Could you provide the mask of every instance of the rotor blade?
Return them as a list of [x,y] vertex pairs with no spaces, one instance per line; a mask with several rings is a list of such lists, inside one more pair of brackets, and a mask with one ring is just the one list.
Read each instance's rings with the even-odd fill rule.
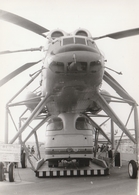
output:
[[134,28],[136,29],[131,29],[127,30],[114,33],[108,34],[103,36],[97,37],[92,38],[95,40],[96,40],[108,37],[110,38],[117,39],[123,38],[131,36],[134,36],[139,34],[139,28]]
[[19,68],[12,72],[2,79],[0,81],[0,87],[9,81],[13,78],[17,76],[19,74],[31,67],[37,64],[43,60],[40,60],[36,62],[33,62],[25,64]]
[[42,33],[48,32],[49,30],[31,21],[19,16],[9,12],[2,10],[0,10],[0,19],[4,20],[11,23],[15,24],[31,31],[33,31],[33,32],[38,34],[44,37],[47,37]]
[[5,54],[16,53],[20,52],[33,51],[41,51],[43,47],[41,46],[37,48],[24,49],[20,50],[14,50],[12,51],[8,50],[4,51],[0,51],[0,55]]

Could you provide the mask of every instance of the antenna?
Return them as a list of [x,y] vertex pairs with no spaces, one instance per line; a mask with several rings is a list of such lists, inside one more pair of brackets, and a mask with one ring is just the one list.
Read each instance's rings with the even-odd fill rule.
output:
[[112,69],[105,66],[103,67],[107,69],[108,69],[120,75],[123,75],[122,72],[118,72]]

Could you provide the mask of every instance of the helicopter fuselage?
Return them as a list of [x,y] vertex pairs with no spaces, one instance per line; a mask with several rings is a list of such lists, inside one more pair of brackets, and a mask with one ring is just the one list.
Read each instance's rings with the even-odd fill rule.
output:
[[92,97],[93,97],[95,91],[98,90],[101,84],[104,72],[104,58],[102,54],[101,54],[93,40],[87,37],[81,36],[64,36],[56,39],[49,45],[47,54],[44,61],[42,92],[45,97],[46,93],[51,94],[51,95],[48,99],[47,104],[47,108],[51,114],[67,112],[81,112],[87,110],[93,103]]

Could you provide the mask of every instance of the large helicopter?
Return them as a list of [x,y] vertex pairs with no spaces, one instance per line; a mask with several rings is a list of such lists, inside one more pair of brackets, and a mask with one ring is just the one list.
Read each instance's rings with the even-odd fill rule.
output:
[[[135,143],[138,141],[133,137],[121,120],[112,109],[109,105],[111,98],[110,94],[106,91],[100,89],[103,80],[115,90],[117,94],[129,104],[137,105],[135,101],[123,88],[105,69],[105,59],[94,41],[108,37],[114,39],[119,39],[139,34],[139,28],[108,34],[94,38],[89,31],[83,28],[80,28],[71,33],[68,33],[63,30],[56,29],[51,31],[35,23],[7,11],[0,10],[0,19],[13,23],[44,37],[46,40],[46,45],[41,47],[23,50],[9,51],[1,51],[0,54],[6,54],[27,51],[42,51],[44,54],[44,58],[39,61],[31,63],[27,63],[0,80],[0,86],[5,84],[22,72],[42,61],[41,76],[41,80],[40,84],[41,90],[41,94],[31,93],[27,95],[25,104],[30,111],[31,109],[31,114],[23,125],[19,129],[19,130],[9,143],[13,143],[22,133],[31,122],[33,120],[42,114],[46,114],[48,121],[47,130],[49,131],[53,130],[54,134],[48,132],[46,148],[46,152],[47,160],[49,160],[49,166],[53,165],[58,166],[58,160],[65,159],[79,159],[80,163],[88,165],[92,155],[93,149],[91,145],[92,141],[92,135],[90,132],[86,134],[85,129],[91,130],[90,123],[95,129],[99,129],[105,138],[110,141],[104,131],[93,121],[89,117],[89,115],[97,115],[102,110],[106,113],[119,128]],[[82,141],[85,136],[88,136],[88,142]],[[80,123],[83,127],[78,127]],[[65,130],[59,132],[57,131],[63,129]],[[79,129],[83,132],[79,134]],[[56,150],[60,151],[58,155]],[[45,118],[42,123],[46,122]],[[69,128],[70,124],[72,128]],[[84,154],[84,148],[86,152]],[[135,126],[137,127],[137,122]]]

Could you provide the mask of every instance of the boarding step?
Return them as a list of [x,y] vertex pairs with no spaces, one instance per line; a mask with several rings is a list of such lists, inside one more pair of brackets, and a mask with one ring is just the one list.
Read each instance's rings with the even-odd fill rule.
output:
[[52,168],[48,167],[48,163],[46,160],[44,163],[37,171],[36,169],[36,177],[42,178],[51,177],[67,177],[84,176],[102,176],[109,175],[109,169],[105,163],[105,161],[103,165],[103,161],[102,161],[98,159],[94,159],[90,162],[89,166],[85,167],[80,167],[74,166],[74,164],[67,163],[67,166],[65,163],[63,167],[62,165],[55,168],[53,166]]

